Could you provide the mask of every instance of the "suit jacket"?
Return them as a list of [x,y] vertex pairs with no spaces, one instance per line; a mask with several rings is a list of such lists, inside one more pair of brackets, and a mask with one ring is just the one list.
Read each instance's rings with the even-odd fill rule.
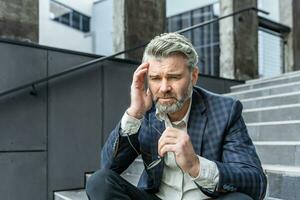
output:
[[[216,197],[228,192],[236,191],[248,194],[254,199],[262,199],[265,194],[267,182],[254,146],[248,134],[246,126],[241,115],[242,111],[242,104],[237,100],[212,93],[198,87],[194,87],[192,98],[192,102],[188,125],[188,133],[195,151],[199,155],[208,159],[216,163],[219,171],[219,182],[214,191],[210,191],[197,185],[207,196]],[[102,150],[101,159],[101,167],[113,170],[121,174],[136,158],[137,154],[128,142],[128,138],[120,135],[121,128],[119,123],[109,136]],[[165,128],[164,122],[157,120],[155,113],[155,105],[144,116],[149,120],[143,120],[140,128],[137,134],[129,136],[132,143],[139,152],[144,162],[149,164],[158,157],[158,140],[160,136],[151,126],[153,126],[162,132]],[[149,192],[154,193],[158,191],[160,184],[164,166],[163,161],[159,165],[149,170],[144,170],[139,180],[138,187]]]

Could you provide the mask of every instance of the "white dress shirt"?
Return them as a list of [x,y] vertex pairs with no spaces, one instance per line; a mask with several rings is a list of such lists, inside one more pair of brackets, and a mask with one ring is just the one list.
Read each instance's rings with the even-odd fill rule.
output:
[[[183,172],[178,166],[176,162],[175,157],[173,152],[168,152],[164,158],[164,169],[160,187],[159,192],[155,195],[164,200],[196,200],[209,198],[203,193],[202,193],[195,183],[202,187],[213,191],[215,188],[219,180],[219,172],[217,167],[215,163],[207,159],[197,155],[199,159],[200,165],[200,170],[198,176],[194,178],[187,173]],[[124,135],[125,136],[137,133],[142,121],[131,116],[130,116],[125,112],[122,118],[121,123],[121,128]],[[186,114],[181,121],[174,122],[170,122],[168,116],[161,113],[156,112],[156,116],[158,120],[165,122],[165,127],[171,127],[179,129],[187,132],[187,125],[191,107],[191,100],[190,104]]]

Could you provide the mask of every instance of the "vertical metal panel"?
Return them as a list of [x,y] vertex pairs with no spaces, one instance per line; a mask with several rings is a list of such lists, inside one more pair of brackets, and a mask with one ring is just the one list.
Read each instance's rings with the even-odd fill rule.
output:
[[130,87],[132,80],[132,75],[137,66],[137,65],[120,62],[106,62],[104,69],[104,89],[103,93],[104,103],[103,111],[104,115],[103,122],[103,130],[104,142],[108,135],[115,126],[119,120],[120,120],[126,109],[130,104],[130,97],[129,95],[130,91]]
[[30,95],[28,90],[8,98],[2,99],[0,101],[0,128],[1,132],[0,137],[0,151],[5,151],[42,150],[46,150],[46,133],[47,129],[46,118],[46,92],[44,88],[38,91],[38,96],[34,96]]
[[[88,171],[93,171],[99,168],[99,155],[101,144],[101,100],[101,71],[99,67],[91,67],[91,68],[71,74],[49,82],[48,131],[48,187],[49,199],[52,199],[53,194],[53,190],[63,190],[75,188],[84,188],[84,173]],[[91,59],[87,57],[65,53],[53,52],[49,52],[49,74],[55,73],[67,67],[84,62]]]
[[47,195],[46,182],[46,152],[24,152],[26,153],[19,152],[21,153],[0,153],[0,175],[1,179],[0,190],[0,198],[4,200],[26,200],[45,199]]
[[11,44],[7,43],[0,43],[0,58],[1,62],[0,73],[0,91],[7,90],[21,85],[46,76],[46,67],[47,53],[45,50],[39,49],[33,47],[29,47],[18,45]]
[[88,61],[95,59],[96,57],[94,58],[77,54],[69,53],[65,52],[53,51],[48,51],[48,65],[49,63],[48,71],[49,75],[53,75],[54,74],[70,68]]
[[[0,128],[1,132],[0,137],[0,151],[42,150],[46,150],[46,89],[45,84],[37,88],[38,95],[34,96],[30,95],[30,90],[26,90],[9,95],[10,96],[1,97],[0,102]],[[0,91],[4,91],[10,89],[46,76],[47,74],[47,53],[45,50],[6,43],[0,43],[0,58],[1,62],[0,73]]]

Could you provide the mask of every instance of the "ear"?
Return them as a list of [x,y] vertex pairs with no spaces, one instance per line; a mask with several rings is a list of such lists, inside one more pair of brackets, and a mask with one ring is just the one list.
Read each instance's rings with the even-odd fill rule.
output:
[[193,85],[196,85],[198,78],[198,72],[199,74],[198,66],[196,66],[193,68],[192,75],[192,81]]

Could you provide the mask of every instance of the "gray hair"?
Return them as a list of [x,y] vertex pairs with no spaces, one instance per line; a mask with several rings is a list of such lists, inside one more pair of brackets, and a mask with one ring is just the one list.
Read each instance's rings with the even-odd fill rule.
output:
[[149,59],[155,59],[159,60],[163,58],[165,58],[172,55],[180,54],[184,55],[187,59],[187,66],[188,66],[190,70],[196,67],[196,66],[198,62],[198,56],[195,49],[194,48],[190,41],[185,37],[184,36],[177,33],[163,33],[150,41],[145,50],[143,56],[143,62],[149,61]]

